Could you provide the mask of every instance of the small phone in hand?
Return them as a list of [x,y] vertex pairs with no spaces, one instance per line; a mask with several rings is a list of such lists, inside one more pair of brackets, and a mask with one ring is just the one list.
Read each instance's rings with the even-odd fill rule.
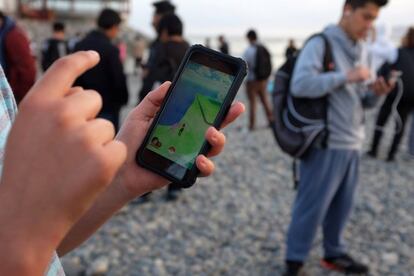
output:
[[210,125],[219,128],[225,117],[246,75],[246,64],[242,59],[223,54],[196,44],[188,50],[177,72],[161,107],[136,155],[136,162],[141,166],[183,187],[189,187],[194,184],[199,173],[195,161],[198,155],[208,153],[210,146],[205,139],[205,134]]

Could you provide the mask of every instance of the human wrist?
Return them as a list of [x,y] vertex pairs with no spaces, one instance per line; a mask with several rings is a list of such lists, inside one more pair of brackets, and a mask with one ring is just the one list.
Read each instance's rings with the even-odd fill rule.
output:
[[36,225],[26,226],[20,215],[10,212],[12,206],[5,204],[2,204],[6,201],[0,200],[0,254],[0,258],[1,262],[0,267],[0,275],[43,275],[53,253],[53,246],[40,238],[35,233],[37,234]]
[[[9,267],[23,271],[30,268],[35,269],[44,265],[45,270],[52,255],[65,233],[65,223],[59,222],[41,214],[45,210],[41,210],[39,215],[35,214],[41,208],[31,208],[24,204],[28,202],[22,202],[14,197],[15,191],[10,191],[6,189],[7,185],[0,184],[0,195],[0,259],[3,265],[7,262]],[[23,275],[38,275],[31,270],[31,272]],[[13,273],[9,275],[20,275],[17,273]],[[0,275],[8,275],[10,274],[4,274],[0,272]],[[53,225],[50,224],[53,220]]]

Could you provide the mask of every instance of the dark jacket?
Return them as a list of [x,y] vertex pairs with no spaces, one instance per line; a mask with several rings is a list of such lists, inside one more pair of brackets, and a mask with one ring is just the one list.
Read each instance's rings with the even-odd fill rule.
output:
[[42,48],[42,62],[41,60],[43,72],[44,71],[45,71],[58,59],[68,54],[69,53],[69,49],[67,41],[58,39],[50,38],[44,42],[44,44]]
[[100,60],[99,64],[85,73],[76,80],[75,84],[81,86],[85,89],[92,89],[97,91],[103,97],[103,112],[110,111],[116,111],[128,102],[128,92],[126,80],[119,54],[118,48],[112,44],[109,38],[102,32],[97,30],[96,30],[91,32],[75,46],[75,51],[88,50],[94,50],[98,52],[100,56]]
[[[5,16],[7,24],[10,24],[7,30],[3,30],[1,37],[1,49],[3,58],[2,65],[9,83],[12,89],[17,103],[19,103],[27,93],[35,82],[36,76],[36,71],[35,60],[31,52],[29,40],[24,31],[9,18]],[[6,27],[6,24],[3,24],[2,28]]]
[[184,41],[179,42],[175,41],[169,41],[162,44],[162,51],[159,51],[158,62],[155,69],[156,73],[156,81],[164,82],[167,81],[171,81],[178,70],[179,66],[181,63],[187,51],[190,46],[189,46],[188,42]]
[[[386,76],[390,74],[391,70],[397,70],[403,73],[401,77],[402,82],[403,86],[403,95],[399,105],[405,105],[413,107],[414,105],[414,52],[414,48],[400,48],[398,52],[398,57],[397,61],[393,64],[385,64],[380,70],[380,75]],[[391,98],[395,98],[399,88],[398,84],[395,89],[387,96]]]

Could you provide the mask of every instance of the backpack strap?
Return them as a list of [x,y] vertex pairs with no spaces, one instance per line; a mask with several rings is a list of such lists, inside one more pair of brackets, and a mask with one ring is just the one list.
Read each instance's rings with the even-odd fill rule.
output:
[[[332,47],[327,36],[323,33],[322,32],[311,36],[308,40],[308,41],[316,37],[320,37],[324,41],[324,45],[323,68],[323,72],[327,72],[334,71],[335,69],[334,57],[333,54]],[[325,127],[324,132],[324,136],[321,142],[322,148],[326,149],[328,146],[329,137],[330,135],[328,125],[329,122],[328,117],[329,112],[328,111],[329,99],[329,95],[325,95],[324,99],[326,103],[326,111],[324,122]]]
[[[309,37],[308,41],[316,37],[319,37],[323,39],[325,48],[324,52],[323,61],[323,72],[327,72],[334,71],[335,69],[334,57],[333,54],[332,47],[327,36],[323,33],[319,33]],[[324,136],[322,142],[322,146],[325,150],[328,146],[329,137],[328,118],[328,113],[329,95],[327,95],[323,98],[326,102],[326,112],[324,122],[325,127],[324,132]],[[294,158],[292,166],[294,185],[294,189],[297,190],[299,185],[300,179],[300,160]]]

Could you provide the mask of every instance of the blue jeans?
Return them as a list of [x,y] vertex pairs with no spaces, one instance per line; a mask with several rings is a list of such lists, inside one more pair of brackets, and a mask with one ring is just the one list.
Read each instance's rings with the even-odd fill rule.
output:
[[359,175],[360,152],[356,150],[316,149],[311,149],[305,158],[301,161],[300,172],[300,180],[297,195],[293,207],[292,219],[288,230],[287,239],[287,249],[286,260],[293,261],[305,262],[310,250],[319,225],[323,226],[323,245],[325,253],[325,257],[336,257],[346,252],[342,237],[343,231],[350,214],[352,207],[355,190],[357,186]]

